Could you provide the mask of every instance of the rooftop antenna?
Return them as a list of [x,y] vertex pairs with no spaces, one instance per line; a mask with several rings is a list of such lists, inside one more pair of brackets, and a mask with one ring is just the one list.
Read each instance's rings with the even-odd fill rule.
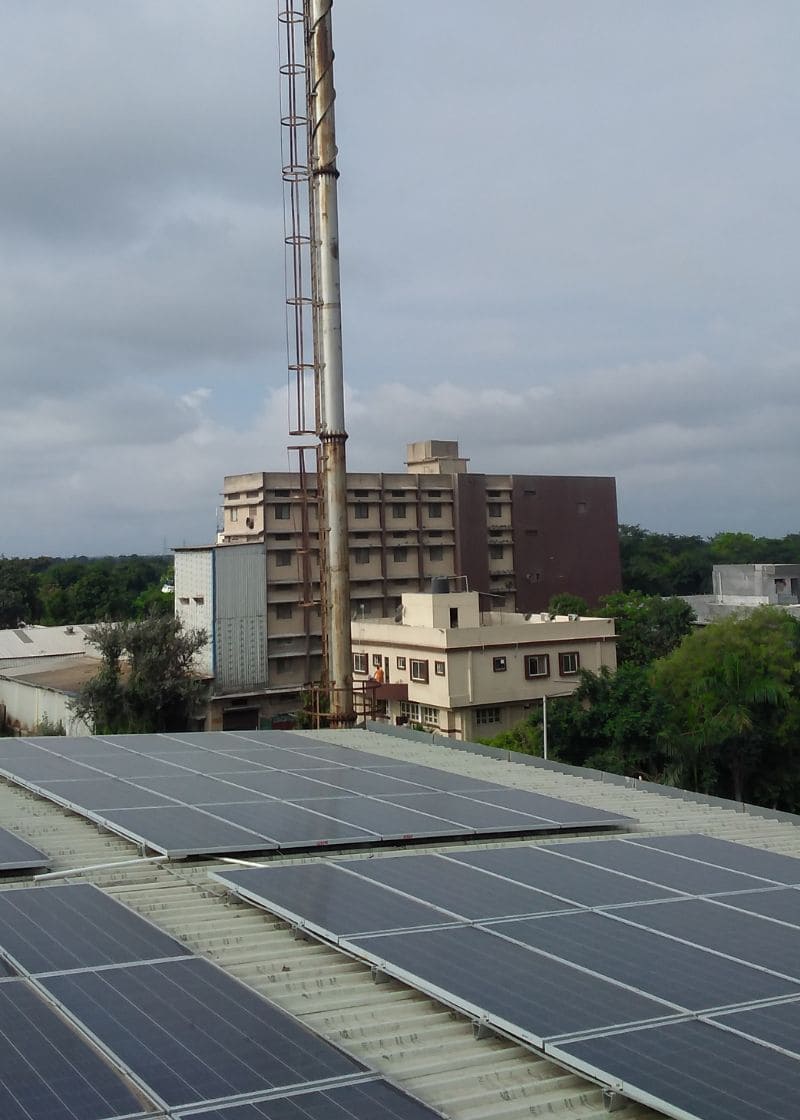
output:
[[[282,101],[281,112],[285,226],[291,435],[315,434],[319,480],[320,576],[322,605],[323,683],[330,692],[330,722],[334,725],[353,723],[348,524],[347,518],[344,395],[341,319],[337,182],[338,176],[335,134],[332,28],[331,19],[332,0],[279,0],[278,18],[282,33]],[[308,415],[312,390],[314,405],[313,427]]]

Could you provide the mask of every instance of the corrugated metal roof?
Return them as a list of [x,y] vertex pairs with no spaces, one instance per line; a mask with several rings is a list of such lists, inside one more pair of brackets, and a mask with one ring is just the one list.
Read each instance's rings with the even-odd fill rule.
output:
[[[190,863],[128,862],[137,856],[134,846],[23,790],[0,783],[0,822],[52,855],[54,870],[84,869],[81,874],[185,942],[194,952],[207,956],[319,1032],[456,1120],[519,1120],[523,1117],[550,1115],[592,1120],[607,1116],[600,1087],[508,1039],[492,1036],[474,1037],[472,1024],[434,1001],[397,982],[374,983],[368,968],[326,945],[296,938],[286,924],[246,905],[232,901],[207,875],[219,862]],[[661,795],[633,784],[625,786],[479,754],[471,754],[397,736],[347,733],[348,743],[395,758],[404,758],[523,789],[530,789],[638,817],[638,832],[701,832],[800,857],[800,818],[749,815],[730,806]],[[613,1115],[621,1120],[645,1120],[659,1115],[630,1101]],[[345,732],[308,733],[313,738],[340,741]]]
[[38,658],[83,653],[90,649],[92,627],[88,625],[76,625],[74,626],[28,626],[23,628],[0,630],[0,663],[28,658]]

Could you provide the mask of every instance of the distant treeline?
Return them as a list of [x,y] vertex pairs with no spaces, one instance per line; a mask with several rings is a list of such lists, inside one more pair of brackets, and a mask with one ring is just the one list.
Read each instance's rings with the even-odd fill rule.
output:
[[711,571],[714,564],[800,563],[800,533],[792,533],[782,538],[757,537],[742,532],[722,532],[708,538],[651,532],[636,525],[622,525],[619,530],[623,585],[625,591],[639,591],[645,594],[662,596],[704,594],[711,592]]
[[0,628],[15,627],[20,620],[30,624],[55,625],[91,623],[103,620],[140,619],[153,612],[173,613],[174,595],[162,593],[162,587],[172,581],[172,559],[168,556],[132,556],[100,558],[81,557],[63,558],[41,557],[21,559],[0,558]]

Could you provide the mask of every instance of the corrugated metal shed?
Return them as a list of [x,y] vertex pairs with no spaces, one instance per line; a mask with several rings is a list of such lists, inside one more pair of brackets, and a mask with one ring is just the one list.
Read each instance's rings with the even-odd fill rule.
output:
[[[24,791],[0,783],[0,821],[52,855],[55,870],[84,869],[80,873],[155,922],[319,1031],[455,1120],[520,1120],[524,1117],[568,1116],[574,1120],[597,1120],[607,1116],[601,1087],[504,1038],[474,1036],[472,1024],[399,982],[374,983],[368,969],[326,945],[297,939],[285,924],[246,905],[232,902],[207,876],[219,863],[170,864],[137,861],[133,846]],[[558,768],[520,765],[517,761],[447,749],[410,738],[368,733],[349,733],[347,742],[393,758],[403,758],[523,789],[530,789],[638,817],[640,832],[701,832],[800,857],[800,818],[743,812],[730,805],[661,794],[640,787],[566,773]],[[624,1101],[614,1120],[646,1120],[658,1114],[634,1103]],[[341,741],[344,732],[306,734]]]
[[267,674],[266,595],[266,549],[264,545],[231,545],[215,550],[215,632],[216,692],[240,691],[265,687],[269,683]]

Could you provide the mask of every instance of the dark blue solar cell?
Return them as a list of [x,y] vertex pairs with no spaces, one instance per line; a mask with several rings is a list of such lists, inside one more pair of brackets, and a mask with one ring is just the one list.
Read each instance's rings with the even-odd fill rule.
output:
[[203,959],[191,958],[187,960],[53,976],[43,981],[45,987],[135,1074],[173,1108],[226,1097],[345,1076],[359,1072],[363,1067],[302,1026],[299,1022]]
[[692,1020],[552,1046],[547,1049],[556,1058],[603,1081],[620,1087],[622,1094],[644,1101],[671,1115],[709,1120],[795,1120],[800,1089],[800,1063],[794,1058],[719,1029],[706,1023]]
[[447,910],[468,920],[478,920],[499,917],[550,912],[569,909],[571,904],[558,901],[552,896],[456,862],[434,856],[420,855],[373,859],[343,860],[340,866],[378,883],[398,889],[412,896]]
[[[769,973],[617,920],[607,914],[586,911],[550,917],[493,924],[492,930],[675,1005],[677,1010],[704,1011],[739,1003],[800,994],[800,983],[778,978]],[[627,909],[615,913],[630,913]]]
[[40,973],[186,955],[188,951],[183,945],[92,885],[75,884],[0,891],[0,947],[28,973]]
[[164,808],[113,810],[96,814],[97,819],[111,828],[144,843],[148,846],[173,858],[180,858],[188,855],[218,852],[259,851],[274,849],[276,845],[268,839],[210,815],[208,811],[186,806],[177,805]]
[[552,851],[587,864],[619,872],[687,893],[700,894],[752,889],[764,885],[762,881],[747,875],[699,863],[619,839],[578,841],[553,846]]
[[297,917],[334,937],[359,933],[437,925],[455,921],[453,915],[419,901],[408,898],[347,872],[335,863],[320,862],[302,865],[234,870],[218,873],[214,877],[234,890],[278,913],[288,917]]
[[5,828],[0,828],[0,870],[21,870],[45,867],[49,865],[49,857],[36,848]]
[[138,1114],[148,1107],[135,1096],[104,1059],[99,1056],[62,1017],[55,1013],[27,983],[21,980],[0,983],[0,1116],[5,1120],[105,1120],[110,1117]]
[[552,853],[552,847],[528,847],[498,848],[473,852],[454,852],[448,857],[552,894],[573,904],[587,906],[609,906],[654,899],[679,897],[667,888],[559,857]]
[[636,837],[634,843],[663,851],[787,885],[800,884],[800,859],[705,835],[684,834],[659,837]]
[[184,1114],[183,1120],[436,1120],[441,1115],[383,1080],[375,1080],[355,1084],[304,1092],[298,1095],[276,1098],[257,1103],[249,1103],[218,1108],[209,1112]]
[[510,1029],[538,1045],[546,1038],[666,1017],[675,1012],[669,1006],[508,941],[476,926],[455,927],[353,938],[352,943],[391,974],[401,975],[431,994],[443,993],[465,1012],[488,1017],[504,1029]]

